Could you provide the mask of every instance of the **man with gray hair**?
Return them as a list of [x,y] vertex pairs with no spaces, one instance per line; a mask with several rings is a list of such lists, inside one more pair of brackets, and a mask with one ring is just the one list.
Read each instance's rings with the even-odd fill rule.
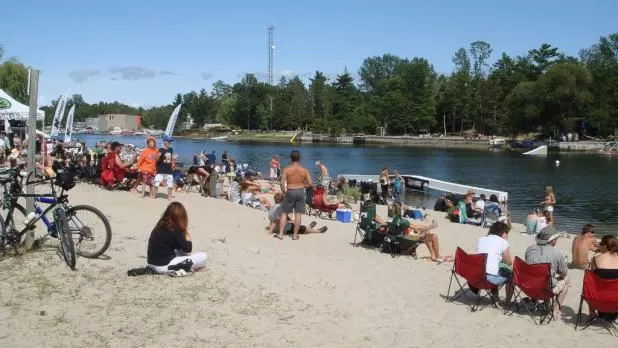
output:
[[551,224],[542,229],[536,236],[536,244],[527,248],[525,255],[525,262],[529,264],[550,263],[551,267],[551,284],[553,292],[558,297],[553,310],[555,318],[559,320],[562,317],[561,306],[565,299],[569,285],[567,276],[568,272],[567,263],[563,254],[558,248],[554,248],[560,235]]

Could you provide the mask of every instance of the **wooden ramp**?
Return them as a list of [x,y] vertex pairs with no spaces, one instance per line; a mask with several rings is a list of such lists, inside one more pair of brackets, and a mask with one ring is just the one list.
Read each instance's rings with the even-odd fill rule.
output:
[[[471,190],[475,192],[475,196],[480,196],[480,194],[485,194],[488,199],[491,194],[496,195],[501,203],[504,203],[508,201],[508,192],[495,190],[460,184],[448,182],[422,176],[402,174],[401,175],[405,182],[406,188],[419,189],[423,190],[426,188],[449,193],[465,194]],[[338,178],[343,177],[349,180],[351,179],[359,182],[363,181],[367,182],[369,181],[378,182],[379,176],[373,175],[339,174]]]
[[548,149],[546,145],[544,145],[536,148],[527,152],[523,153],[523,155],[547,155]]

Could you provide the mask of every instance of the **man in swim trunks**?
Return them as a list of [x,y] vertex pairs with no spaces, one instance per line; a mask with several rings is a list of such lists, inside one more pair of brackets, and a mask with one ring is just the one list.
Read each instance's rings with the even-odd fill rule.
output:
[[590,223],[583,226],[581,235],[574,238],[572,245],[572,260],[571,267],[580,269],[584,269],[588,268],[589,264],[589,251],[597,252],[599,244],[595,237],[594,227]]
[[280,224],[279,233],[276,237],[282,240],[287,222],[287,214],[294,212],[294,217],[293,240],[297,240],[301,224],[301,217],[305,210],[305,189],[313,185],[309,171],[300,164],[300,153],[295,150],[291,152],[291,164],[284,169],[281,174],[281,181],[280,186],[284,199],[282,205],[282,211],[280,219]]
[[331,180],[329,174],[328,169],[322,162],[318,161],[316,161],[316,165],[320,171],[320,174],[318,180],[319,184],[324,187],[327,192],[329,188]]

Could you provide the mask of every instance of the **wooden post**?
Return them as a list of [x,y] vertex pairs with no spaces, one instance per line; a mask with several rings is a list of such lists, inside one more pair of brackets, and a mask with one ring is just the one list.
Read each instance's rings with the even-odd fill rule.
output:
[[[27,163],[29,174],[32,173],[31,178],[34,178],[34,172],[36,169],[35,152],[36,154],[36,129],[38,105],[38,92],[39,70],[30,70],[29,91],[29,95],[30,99],[29,104],[30,107],[29,118],[27,125],[28,133],[28,152]],[[26,249],[31,249],[35,239],[34,230],[31,230],[26,233],[25,244]],[[34,201],[32,197],[27,197],[26,201],[27,215],[34,211]],[[34,185],[27,185],[26,192],[28,194],[34,194]]]

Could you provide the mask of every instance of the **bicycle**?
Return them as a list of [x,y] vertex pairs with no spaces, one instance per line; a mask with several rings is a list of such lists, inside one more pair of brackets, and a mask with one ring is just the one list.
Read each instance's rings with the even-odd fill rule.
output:
[[[87,258],[97,258],[105,252],[111,243],[111,227],[109,221],[101,211],[94,207],[87,205],[70,206],[66,192],[75,186],[74,172],[67,170],[56,170],[56,178],[37,176],[40,180],[30,181],[30,174],[26,179],[26,184],[32,184],[36,185],[48,182],[51,188],[51,193],[45,194],[25,194],[22,190],[22,182],[25,174],[21,172],[22,166],[0,174],[0,183],[4,188],[2,203],[2,209],[8,210],[6,218],[0,220],[0,226],[2,233],[0,237],[0,248],[20,245],[22,237],[26,232],[35,228],[38,221],[42,220],[47,230],[47,234],[60,240],[61,252],[65,261],[71,269],[75,269],[76,253]],[[103,222],[105,232],[102,238],[95,238],[92,227],[83,223],[84,219],[79,217],[83,211],[93,213],[98,220]],[[26,216],[26,209],[16,200],[21,197],[32,197],[34,201],[34,212]],[[47,213],[53,210],[54,221],[48,220]],[[38,203],[49,204],[44,211]],[[23,221],[24,227],[17,228],[18,221]],[[96,247],[96,242],[103,241],[101,247]],[[87,248],[90,244],[94,244],[94,251]],[[60,195],[56,191],[56,185],[61,188]],[[17,218],[16,213],[23,215],[23,219]]]

